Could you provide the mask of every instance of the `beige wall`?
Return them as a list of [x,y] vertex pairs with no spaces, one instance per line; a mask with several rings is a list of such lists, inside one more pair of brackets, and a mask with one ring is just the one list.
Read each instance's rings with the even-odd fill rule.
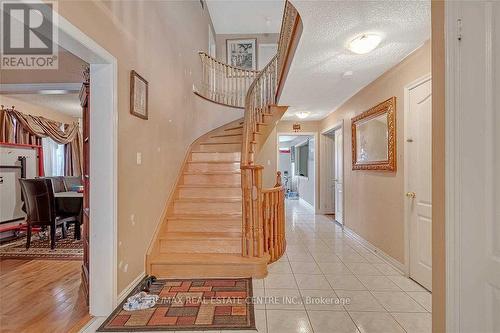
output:
[[[397,65],[360,91],[322,121],[320,131],[325,130],[344,120],[344,177],[345,201],[344,222],[346,226],[399,262],[404,263],[404,178],[403,164],[404,160],[404,87],[413,81],[431,72],[431,55],[430,42],[428,42]],[[351,118],[365,111],[392,96],[397,96],[396,108],[397,154],[397,172],[368,171],[352,170],[351,131]]]
[[24,101],[12,97],[8,97],[4,95],[0,95],[0,104],[8,108],[11,108],[11,106],[15,106],[15,109],[26,114],[37,116],[42,116],[48,119],[56,121],[63,123],[68,123],[70,124],[79,120],[71,116],[46,107],[44,107]]
[[[216,35],[216,58],[223,62],[228,63],[227,56],[226,39],[247,39],[256,38],[257,42],[256,49],[257,59],[259,62],[259,53],[258,55],[259,48],[259,44],[278,44],[279,34],[266,33],[262,34],[220,34]],[[259,66],[259,64],[256,65]]]
[[433,162],[432,175],[433,179],[432,186],[432,198],[433,202],[432,213],[432,265],[433,269],[432,274],[432,284],[433,288],[432,299],[432,318],[433,332],[438,333],[445,332],[445,301],[446,278],[445,265],[445,54],[444,21],[444,1],[433,1],[431,6],[432,24],[432,93],[433,97],[432,102],[432,139],[433,147],[432,158]]
[[[192,85],[200,80],[201,67],[197,50],[207,50],[210,20],[207,9],[202,10],[199,1],[59,1],[59,12],[67,19],[117,58],[118,66],[118,277],[118,294],[144,270],[145,254],[177,175],[187,149],[194,139],[212,129],[242,116],[241,111],[218,106],[201,100],[192,93]],[[129,76],[132,68],[149,81],[149,120],[143,120],[129,114]],[[142,165],[136,165],[136,152],[142,152]]]

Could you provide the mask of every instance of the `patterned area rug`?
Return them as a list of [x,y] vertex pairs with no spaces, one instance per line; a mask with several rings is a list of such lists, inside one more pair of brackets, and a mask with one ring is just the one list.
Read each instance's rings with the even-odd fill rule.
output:
[[[252,279],[243,279],[179,279],[171,280],[159,279],[151,285],[150,293],[159,295],[159,300],[154,307],[146,310],[130,311],[122,310],[123,302],[107,319],[97,331],[104,332],[174,331],[191,330],[255,330],[254,311],[252,301]],[[129,296],[133,295],[140,290],[140,284]]]
[[68,229],[68,233],[67,238],[63,239],[60,228],[58,228],[56,235],[56,246],[54,250],[50,250],[50,240],[47,233],[42,232],[40,236],[36,233],[32,235],[30,248],[26,251],[26,235],[0,246],[0,259],[18,259],[65,260],[83,260],[83,244],[81,240],[74,239],[74,227],[70,226]]

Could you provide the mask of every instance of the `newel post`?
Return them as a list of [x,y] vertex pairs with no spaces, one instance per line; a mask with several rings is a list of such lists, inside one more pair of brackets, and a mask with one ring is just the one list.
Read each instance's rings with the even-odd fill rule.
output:
[[275,187],[281,187],[282,185],[282,183],[281,172],[279,171],[278,170],[277,175]]

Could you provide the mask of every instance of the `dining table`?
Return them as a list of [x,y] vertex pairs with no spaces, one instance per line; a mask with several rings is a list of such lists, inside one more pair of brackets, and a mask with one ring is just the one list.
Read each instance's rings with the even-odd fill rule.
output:
[[83,207],[83,193],[74,191],[63,191],[54,193],[54,197],[56,202],[56,211],[62,212],[66,215],[73,215],[73,214],[78,216],[78,220],[75,224],[75,239],[81,239],[81,232],[80,227],[82,219]]

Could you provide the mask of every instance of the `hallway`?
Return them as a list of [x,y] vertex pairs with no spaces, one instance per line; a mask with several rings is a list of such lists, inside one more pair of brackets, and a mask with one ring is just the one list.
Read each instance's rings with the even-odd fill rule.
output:
[[[299,201],[288,200],[286,209],[287,219],[287,253],[277,262],[269,266],[269,274],[264,280],[254,280],[254,288],[256,325],[259,333],[310,333],[359,332],[365,333],[416,332],[431,332],[431,297],[430,293],[400,273],[346,234],[326,216],[316,215]],[[98,318],[84,332],[93,332],[105,318]],[[233,331],[243,333],[247,331]]]
[[[287,201],[287,246],[286,257],[269,267],[269,276],[262,282],[256,281],[254,294],[258,295],[263,292],[267,296],[301,296],[304,304],[290,305],[266,305],[267,323],[261,321],[261,327],[267,324],[267,333],[304,332],[326,333],[335,332],[356,332],[356,327],[362,332],[431,332],[431,294],[411,280],[406,278],[376,255],[351,238],[327,217],[315,214],[297,201]],[[346,304],[307,304],[320,302],[321,298]],[[256,310],[257,319],[264,316]]]

